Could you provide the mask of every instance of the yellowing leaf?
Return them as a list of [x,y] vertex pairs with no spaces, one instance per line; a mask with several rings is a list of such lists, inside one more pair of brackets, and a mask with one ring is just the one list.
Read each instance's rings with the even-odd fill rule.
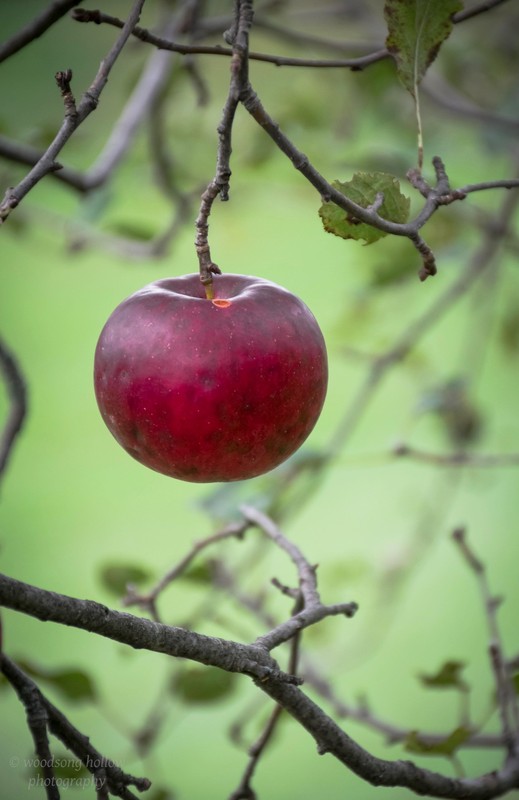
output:
[[430,65],[435,59],[442,44],[451,32],[453,25],[452,16],[464,6],[460,0],[386,0],[384,10],[388,31],[386,42],[387,48],[395,60],[399,76],[406,89],[415,97],[417,88]]

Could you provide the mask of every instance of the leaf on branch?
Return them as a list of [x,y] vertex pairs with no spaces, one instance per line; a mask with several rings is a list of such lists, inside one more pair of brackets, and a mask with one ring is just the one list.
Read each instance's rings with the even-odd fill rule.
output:
[[[386,220],[398,223],[404,223],[408,220],[410,207],[410,199],[401,193],[399,180],[390,174],[381,172],[359,172],[354,174],[352,180],[347,182],[333,181],[331,185],[351,200],[364,208],[372,206],[379,195],[383,193],[383,201],[377,213]],[[362,240],[367,244],[373,243],[388,234],[366,223],[360,221],[332,202],[324,202],[318,211],[326,231],[344,239]]]
[[192,565],[180,575],[180,578],[196,584],[210,585],[213,581],[214,575],[214,560],[208,559]]
[[452,661],[446,661],[436,673],[428,674],[423,674],[419,676],[422,685],[429,688],[456,688],[462,691],[467,691],[468,687],[466,683],[460,675],[465,666],[464,662]]
[[407,736],[404,742],[404,746],[407,751],[412,753],[424,755],[443,755],[449,757],[453,756],[458,749],[472,736],[473,732],[470,728],[460,726],[454,730],[444,739],[438,742],[430,742],[425,738],[421,738],[420,734],[416,731],[411,731]]
[[182,670],[179,674],[175,675],[171,685],[171,692],[185,702],[191,704],[216,702],[227,697],[235,688],[236,675],[214,667],[202,667],[194,666]]
[[427,391],[420,400],[417,411],[423,413],[433,413],[440,419],[449,440],[456,447],[464,446],[477,440],[482,431],[484,421],[479,410],[475,405],[466,381],[463,377],[455,377]]
[[453,27],[452,16],[464,6],[460,0],[386,0],[384,10],[388,31],[386,46],[395,60],[399,77],[406,89],[416,98],[417,89],[428,68],[435,59],[442,44],[449,36]]
[[146,223],[134,221],[118,221],[106,226],[108,231],[124,238],[141,242],[148,242],[152,240],[157,233],[156,228]]
[[101,568],[100,575],[100,580],[105,589],[115,596],[120,597],[126,593],[128,584],[140,585],[151,580],[153,576],[150,571],[138,565],[128,564],[109,564]]
[[96,700],[96,691],[94,681],[87,673],[82,670],[74,669],[60,669],[52,670],[41,667],[33,662],[22,661],[18,661],[18,664],[25,673],[35,679],[42,681],[56,689],[62,696],[71,701],[92,701]]
[[147,796],[147,800],[175,800],[175,794],[169,789],[160,787],[156,788],[154,792]]
[[517,355],[519,352],[519,311],[517,302],[512,302],[509,307],[504,313],[503,318],[500,324],[500,332],[499,330],[500,341],[504,349],[511,355]]

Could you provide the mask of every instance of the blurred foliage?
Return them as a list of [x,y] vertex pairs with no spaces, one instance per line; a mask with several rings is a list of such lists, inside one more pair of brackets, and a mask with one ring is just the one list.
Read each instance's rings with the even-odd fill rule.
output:
[[446,661],[435,674],[421,674],[420,679],[424,687],[435,688],[456,688],[462,691],[467,691],[467,685],[461,676],[461,674],[465,666],[462,662],[456,661]]
[[127,589],[128,585],[139,585],[151,580],[153,574],[148,570],[144,569],[141,565],[135,564],[122,564],[116,563],[106,565],[101,568],[99,576],[102,584],[110,593],[118,597],[123,596]]
[[[367,400],[343,453],[328,457],[375,356],[389,348],[443,297],[465,268],[502,202],[501,191],[480,193],[439,211],[422,232],[438,257],[439,275],[421,286],[416,279],[417,256],[409,241],[387,237],[372,248],[325,235],[318,217],[319,197],[241,108],[234,128],[230,203],[214,205],[210,234],[214,258],[226,270],[264,275],[296,292],[312,307],[327,337],[330,359],[330,388],[324,413],[308,445],[278,470],[251,482],[206,488],[177,483],[147,471],[120,452],[99,421],[91,384],[93,349],[103,322],[119,300],[153,279],[196,270],[193,226],[201,190],[214,175],[218,124],[227,90],[229,64],[225,58],[193,58],[206,97],[180,57],[167,82],[161,130],[176,190],[188,196],[190,211],[161,260],[141,247],[170,229],[174,209],[151,137],[152,116],[144,123],[127,158],[107,185],[83,197],[49,177],[28,196],[1,230],[0,332],[17,354],[30,387],[30,415],[1,488],[1,570],[49,589],[114,604],[132,582],[145,589],[185,555],[192,543],[236,518],[239,504],[250,503],[272,514],[318,568],[325,601],[359,600],[360,612],[353,621],[327,620],[309,631],[302,641],[341,700],[365,693],[373,710],[412,732],[395,754],[460,759],[468,773],[495,769],[496,753],[460,750],[469,728],[444,722],[452,712],[453,690],[467,683],[478,720],[486,714],[493,680],[486,661],[486,631],[472,577],[456,557],[447,535],[454,525],[465,523],[505,600],[499,616],[511,652],[516,648],[517,567],[511,550],[518,517],[516,473],[512,470],[444,469],[391,458],[395,440],[445,454],[467,448],[496,453],[519,451],[517,408],[518,313],[517,233],[510,231],[483,284],[473,286],[423,335]],[[100,638],[4,613],[4,647],[18,653],[42,690],[50,689],[97,745],[126,764],[134,733],[158,703],[168,715],[145,758],[131,768],[156,777],[154,800],[176,797],[207,798],[209,773],[212,797],[228,796],[246,762],[246,754],[229,741],[225,732],[252,707],[254,688],[243,678],[183,663],[172,678],[170,659],[117,646]],[[400,84],[394,63],[389,59],[360,71],[295,69],[250,62],[251,80],[270,114],[326,178],[383,171],[402,184],[416,159],[416,126],[412,100]],[[421,105],[425,150],[424,176],[432,181],[431,157],[442,155],[453,186],[514,175],[517,128],[491,120],[491,114],[518,117],[519,11],[507,2],[496,10],[455,26],[421,84]],[[251,642],[266,629],[270,619],[286,619],[294,602],[269,585],[272,577],[293,587],[293,566],[252,533],[201,555],[160,600],[165,622],[188,619],[204,633]],[[43,148],[60,126],[63,109],[52,75],[70,65],[77,98],[87,87],[118,32],[106,26],[78,25],[66,18],[0,67],[0,131],[22,143]],[[342,54],[357,55],[382,47],[387,34],[380,1],[347,0],[324,5],[302,0],[272,4],[271,26],[254,28],[251,49],[322,59],[316,36],[333,40]],[[381,794],[327,759],[318,759],[306,733],[287,723],[257,774],[258,795],[285,799],[288,758],[292,795],[352,796],[369,800]],[[132,41],[116,66],[96,111],[59,156],[65,166],[85,170],[98,159],[152,49]],[[13,694],[3,690],[0,700],[6,735],[0,745],[0,762],[32,750],[22,709]],[[40,0],[2,4],[2,36],[6,38],[42,9]],[[388,757],[385,741],[348,719],[344,728],[379,756]],[[217,0],[206,5],[218,23],[204,41],[219,45],[232,4]],[[19,797],[26,789],[26,775],[2,768],[4,796]],[[447,105],[437,82],[488,115],[461,114]],[[178,6],[149,0],[140,24],[154,29],[164,8]],[[3,160],[0,170],[3,186],[15,185],[27,168]],[[235,585],[216,585],[213,557],[236,579]],[[111,0],[107,11],[124,18],[129,2]],[[444,742],[428,746],[426,731],[445,730]],[[423,199],[407,187],[413,215]],[[425,663],[443,665],[413,682]],[[0,387],[0,416],[4,419],[9,399]],[[400,800],[402,791],[384,790],[387,800]],[[296,35],[286,39],[276,31],[283,25]]]
[[453,731],[441,741],[432,743],[420,737],[420,734],[414,731],[407,736],[405,742],[406,751],[416,754],[425,755],[443,755],[448,757],[452,757],[474,732],[471,729],[460,726]]
[[192,666],[184,669],[174,676],[171,686],[171,690],[174,695],[186,703],[212,703],[226,699],[236,686],[236,675],[211,667]]
[[[97,697],[94,679],[84,671],[80,669],[66,668],[48,669],[31,661],[20,659],[17,664],[27,675],[36,680],[39,686],[54,688],[62,699],[75,702],[96,701]],[[3,675],[0,678],[0,688],[7,688],[7,682]]]

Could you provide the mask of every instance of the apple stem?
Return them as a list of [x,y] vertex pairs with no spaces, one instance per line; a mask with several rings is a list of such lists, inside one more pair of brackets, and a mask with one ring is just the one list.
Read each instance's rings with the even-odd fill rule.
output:
[[205,283],[204,286],[206,297],[209,301],[214,299],[214,290],[212,281],[212,277],[210,283]]

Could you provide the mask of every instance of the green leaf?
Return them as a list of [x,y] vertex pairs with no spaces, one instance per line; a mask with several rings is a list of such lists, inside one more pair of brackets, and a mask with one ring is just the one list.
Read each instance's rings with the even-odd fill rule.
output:
[[[331,185],[347,197],[364,208],[371,206],[379,193],[383,194],[384,200],[378,211],[379,215],[386,220],[398,223],[404,223],[408,220],[410,207],[410,199],[401,193],[399,181],[393,175],[381,172],[359,172],[354,174],[352,180],[345,183],[333,181]],[[368,224],[362,222],[332,202],[324,202],[319,210],[319,214],[326,231],[345,239],[364,240],[366,244],[373,243],[388,234]]]
[[206,703],[218,701],[228,696],[234,689],[236,675],[214,667],[203,667],[193,666],[182,671],[174,677],[171,687],[172,693],[180,697],[185,703]]
[[506,310],[501,321],[499,334],[501,343],[506,351],[515,356],[519,351],[519,310],[515,297],[514,302]]
[[471,736],[474,732],[467,727],[461,726],[452,731],[445,739],[435,743],[428,741],[425,737],[421,737],[417,731],[411,731],[407,736],[404,742],[405,749],[409,752],[424,755],[444,755],[450,758]]
[[170,789],[159,787],[157,787],[151,794],[147,796],[147,800],[175,800],[175,795]]
[[512,678],[512,683],[516,693],[517,694],[519,695],[519,673],[515,673]]
[[463,662],[455,661],[446,661],[436,673],[419,675],[419,677],[423,685],[429,688],[456,688],[466,692],[467,685],[460,675],[465,666]]
[[41,667],[33,662],[22,661],[18,661],[20,668],[30,676],[47,684],[52,686],[63,696],[67,699],[72,701],[95,700],[96,696],[95,684],[90,676],[82,670],[74,669],[60,669],[52,670]]
[[464,446],[477,440],[481,433],[484,421],[480,412],[476,407],[470,393],[470,388],[463,377],[453,378],[438,386],[426,392],[419,403],[418,411],[436,414],[439,419],[450,442],[456,447]]
[[107,226],[107,230],[119,236],[141,242],[148,242],[153,239],[157,232],[153,226],[139,221],[121,221],[119,222],[114,222]]
[[187,580],[193,583],[206,585],[212,583],[214,575],[214,568],[212,560],[209,559],[192,565],[179,576],[184,580]]
[[453,26],[452,16],[464,6],[460,0],[386,0],[384,10],[388,31],[386,42],[387,48],[395,60],[399,77],[406,89],[416,98],[417,89],[429,66],[435,59],[442,44],[450,34]]
[[100,580],[104,587],[111,593],[119,597],[125,594],[129,583],[138,585],[151,580],[152,576],[151,572],[139,565],[129,564],[108,564],[101,568],[100,575]]

